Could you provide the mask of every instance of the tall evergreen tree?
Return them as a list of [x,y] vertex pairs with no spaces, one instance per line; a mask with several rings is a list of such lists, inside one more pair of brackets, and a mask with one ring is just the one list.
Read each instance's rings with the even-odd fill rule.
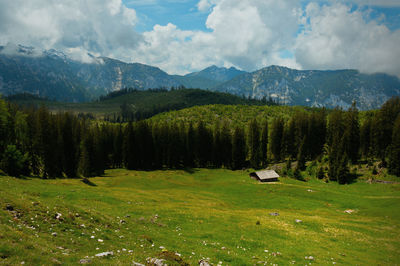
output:
[[221,130],[220,133],[220,139],[221,149],[220,151],[223,156],[222,155],[221,161],[224,167],[229,168],[230,168],[232,163],[231,161],[232,157],[231,158],[232,150],[232,139],[229,122],[225,120],[224,120],[222,124]]
[[280,161],[281,160],[282,144],[283,137],[284,123],[283,119],[279,117],[280,118],[275,118],[272,124],[271,130],[270,147],[271,152],[276,162]]
[[65,174],[68,178],[73,178],[77,176],[78,170],[78,162],[79,157],[77,148],[78,144],[77,141],[76,136],[74,136],[76,124],[71,114],[65,113],[62,120],[61,126],[60,133],[62,137],[63,153],[62,158],[63,156],[63,170]]
[[297,157],[297,168],[302,171],[305,170],[306,166],[306,158],[305,154],[306,138],[307,138],[305,135],[300,145]]
[[345,147],[345,151],[352,163],[354,164],[358,161],[359,157],[360,136],[360,132],[358,112],[355,101],[352,106],[345,114],[345,122],[344,120],[345,126],[344,137]]
[[360,129],[360,148],[361,156],[364,158],[369,158],[371,154],[371,140],[372,136],[371,132],[372,128],[372,117],[368,116],[365,120]]
[[244,132],[242,128],[240,127],[236,127],[233,134],[232,141],[232,168],[235,170],[241,169],[245,166],[246,154],[246,145]]
[[265,120],[262,126],[261,141],[261,146],[260,150],[261,154],[261,164],[263,168],[267,167],[268,163],[268,140],[269,136],[268,127],[268,120]]
[[372,130],[373,148],[375,155],[380,158],[384,165],[385,165],[387,150],[392,141],[393,128],[395,120],[400,113],[400,97],[394,97],[389,100],[385,103],[382,106],[375,117],[372,123],[372,127],[374,130],[373,132]]
[[193,125],[190,121],[187,131],[187,135],[185,143],[186,147],[185,149],[186,153],[185,158],[185,166],[189,167],[191,168],[195,166],[194,162],[195,156],[195,132],[193,126]]
[[250,160],[250,164],[252,168],[257,169],[260,167],[261,158],[260,139],[260,132],[258,124],[256,118],[252,119],[249,125],[248,140],[249,144]]
[[127,169],[131,170],[135,169],[136,165],[135,150],[135,137],[134,135],[132,122],[129,122],[125,128],[124,130],[123,151],[123,158],[124,164]]
[[400,115],[398,115],[394,125],[392,137],[392,142],[390,148],[389,156],[388,161],[388,169],[389,173],[398,176],[400,176]]

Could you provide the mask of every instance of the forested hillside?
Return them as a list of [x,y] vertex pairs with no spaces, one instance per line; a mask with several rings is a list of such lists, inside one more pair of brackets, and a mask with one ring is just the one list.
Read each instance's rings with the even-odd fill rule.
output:
[[261,100],[244,98],[226,93],[213,92],[199,89],[188,89],[181,87],[178,88],[145,90],[145,91],[134,89],[123,89],[119,91],[109,93],[105,96],[101,96],[99,100],[85,103],[69,103],[53,101],[30,94],[20,94],[7,97],[8,100],[21,106],[30,107],[30,106],[39,107],[43,105],[53,112],[66,111],[78,114],[89,114],[97,118],[117,122],[135,121],[148,118],[159,113],[175,110],[183,109],[189,107],[213,104],[236,105],[255,105],[259,106],[268,105],[276,105],[272,100],[262,99]]
[[[254,118],[245,126],[239,123],[233,124],[227,116],[215,117],[214,123],[205,124],[202,120],[196,123],[165,119],[153,120],[124,124],[102,122],[80,118],[69,113],[52,114],[44,107],[37,109],[23,109],[1,100],[0,111],[0,139],[1,169],[10,175],[36,175],[46,178],[88,176],[101,175],[106,168],[149,169],[207,167],[223,167],[233,169],[266,167],[269,163],[286,161],[288,166],[286,170],[291,171],[291,161],[297,161],[294,177],[301,178],[300,172],[306,168],[306,161],[314,160],[322,164],[326,161],[328,168],[319,167],[319,176],[345,183],[350,182],[349,164],[357,164],[360,159],[367,160],[380,159],[382,168],[387,166],[391,174],[400,176],[400,98],[392,98],[377,113],[372,113],[360,124],[358,111],[354,106],[347,111],[336,109],[328,113],[323,108],[308,111],[292,109],[293,115],[277,115],[271,120],[267,113],[258,119]],[[284,107],[269,107],[281,114]]]

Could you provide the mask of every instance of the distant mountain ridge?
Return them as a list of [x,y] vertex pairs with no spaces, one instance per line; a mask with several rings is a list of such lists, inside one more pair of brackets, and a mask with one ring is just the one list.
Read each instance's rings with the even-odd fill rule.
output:
[[35,53],[33,48],[29,47],[18,46],[17,53],[12,54],[2,53],[4,47],[0,47],[0,93],[6,95],[28,92],[36,95],[63,101],[79,102],[94,99],[111,91],[119,90],[128,87],[142,89],[177,86],[182,84],[174,79],[174,78],[158,68],[138,63],[125,63],[121,61],[103,57],[93,57],[92,63],[84,63],[73,60],[61,52],[54,50],[48,50],[39,55],[32,55]]
[[400,96],[400,82],[398,77],[382,74],[363,74],[355,70],[334,70],[330,71],[308,70],[297,70],[279,66],[271,66],[249,73],[232,67],[228,68],[212,66],[201,71],[188,74],[183,76],[177,75],[170,75],[156,67],[135,63],[127,63],[117,60],[104,57],[92,57],[92,63],[84,63],[73,60],[61,52],[54,50],[48,50],[40,53],[33,47],[17,46],[15,53],[9,53],[5,47],[0,47],[0,94],[9,95],[26,92],[52,99],[73,102],[80,102],[94,99],[109,92],[129,87],[143,90],[151,88],[166,88],[182,86],[189,88],[198,88],[230,93],[251,98],[271,98],[283,104],[294,105],[335,107],[339,106],[345,108],[349,107],[354,100],[359,108],[364,110],[378,108],[388,99],[393,96]]
[[317,107],[325,106],[331,108],[338,106],[344,108],[350,107],[353,101],[356,101],[358,107],[364,110],[378,108],[387,100],[392,97],[400,95],[400,82],[399,78],[385,74],[363,74],[355,70],[330,70],[326,71],[312,70],[296,70],[285,67],[277,66],[270,66],[254,72],[241,75],[217,86],[214,90],[221,91],[253,98],[257,98],[270,97],[282,104],[289,105],[299,105]]

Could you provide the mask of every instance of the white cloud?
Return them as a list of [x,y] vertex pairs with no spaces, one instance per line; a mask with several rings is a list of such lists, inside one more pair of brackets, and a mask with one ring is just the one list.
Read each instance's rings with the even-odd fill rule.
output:
[[336,4],[328,6],[321,6],[314,4],[309,4],[306,9],[306,17],[310,22],[303,33],[299,35],[296,41],[295,56],[297,61],[303,68],[310,69],[324,69],[355,68],[367,73],[380,72],[384,72],[400,76],[400,49],[398,44],[400,43],[400,30],[391,32],[386,26],[378,24],[375,20],[367,22],[363,19],[363,14],[359,9],[352,12],[348,6],[341,4]]
[[85,54],[89,52],[102,55],[123,58],[127,49],[135,47],[142,37],[134,31],[134,26],[137,20],[135,11],[124,6],[120,0],[86,0],[82,1],[68,0],[59,1],[53,0],[34,0],[30,1],[20,0],[0,1],[0,44],[5,44],[9,42],[18,44],[29,45],[44,49],[54,48],[64,50],[72,49],[74,51],[80,51]]
[[[165,26],[156,25],[152,31],[143,33],[146,42],[134,51],[134,58],[141,62],[159,66],[170,73],[182,73],[203,68],[213,64],[238,67],[242,69],[252,70],[272,64],[282,64],[292,67],[299,67],[293,59],[283,59],[279,55],[282,50],[291,48],[294,44],[293,37],[296,33],[298,28],[298,1],[290,0],[277,1],[269,0],[222,0],[213,2],[214,6],[206,22],[206,26],[212,32],[190,31],[181,31],[175,25],[169,24]],[[209,5],[212,1],[206,1]],[[200,1],[198,7],[201,8]]]
[[[130,62],[139,62],[157,66],[170,73],[186,73],[204,68],[213,64],[228,67],[233,66],[249,71],[274,64],[287,66],[292,68],[321,69],[355,68],[365,72],[386,72],[400,76],[400,48],[400,31],[391,31],[381,23],[368,17],[369,10],[363,7],[352,12],[348,4],[390,6],[400,6],[400,2],[392,0],[354,0],[316,1],[307,5],[306,10],[302,10],[301,1],[291,0],[198,0],[197,9],[201,12],[210,12],[205,24],[209,31],[185,31],[170,23],[166,25],[157,25],[150,31],[140,34],[134,31],[137,20],[136,11],[126,7],[121,0],[60,0],[16,0],[10,1],[0,0],[0,44],[13,43],[27,45],[45,49],[53,48],[63,50],[76,59],[87,62],[92,59],[86,53],[111,57]],[[131,0],[126,3],[137,4],[156,5],[158,0]],[[298,34],[300,24],[305,24],[305,30]],[[295,56],[282,56],[283,50]],[[170,3],[186,0],[166,0]]]

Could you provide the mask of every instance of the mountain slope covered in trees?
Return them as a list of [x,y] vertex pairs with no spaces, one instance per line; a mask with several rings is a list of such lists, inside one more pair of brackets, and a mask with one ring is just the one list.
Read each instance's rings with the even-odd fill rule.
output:
[[194,106],[199,106],[213,104],[236,105],[271,105],[275,103],[259,100],[243,98],[231,94],[194,89],[188,89],[181,88],[169,90],[165,89],[145,90],[122,89],[122,90],[113,92],[101,97],[96,101],[85,103],[69,103],[53,101],[48,100],[28,94],[21,94],[10,96],[6,99],[21,106],[34,106],[39,107],[42,105],[47,106],[52,112],[63,111],[68,111],[76,113],[90,113],[99,118],[106,118],[121,121],[131,121],[145,119],[159,113],[174,110],[178,110]]

